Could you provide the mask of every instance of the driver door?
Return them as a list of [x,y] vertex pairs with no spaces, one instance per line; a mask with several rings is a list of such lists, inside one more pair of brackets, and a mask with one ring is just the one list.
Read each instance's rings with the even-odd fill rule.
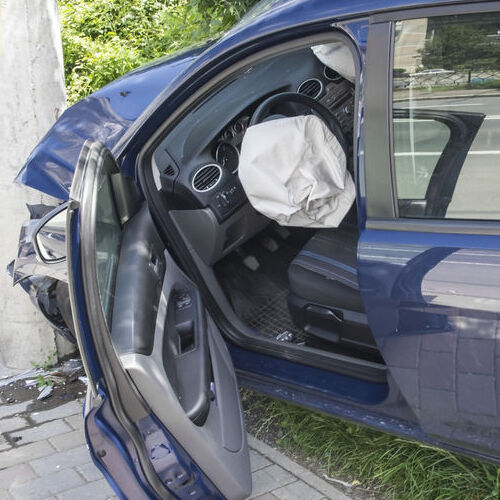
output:
[[139,195],[132,179],[122,175],[109,151],[100,143],[87,142],[82,149],[71,192],[67,219],[68,273],[73,315],[80,349],[89,381],[85,418],[86,437],[92,457],[122,497],[139,498],[246,498],[251,492],[250,465],[238,390],[231,358],[216,326],[206,311],[197,288],[176,264],[157,235],[148,210]]

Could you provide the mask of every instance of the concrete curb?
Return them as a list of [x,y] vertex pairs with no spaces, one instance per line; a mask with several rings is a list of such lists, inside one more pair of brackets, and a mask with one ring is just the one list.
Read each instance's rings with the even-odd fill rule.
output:
[[350,497],[346,496],[342,491],[328,483],[309,470],[303,467],[290,459],[277,450],[251,435],[248,435],[248,443],[250,448],[256,451],[272,462],[278,465],[308,485],[322,493],[326,498],[334,500],[350,500]]

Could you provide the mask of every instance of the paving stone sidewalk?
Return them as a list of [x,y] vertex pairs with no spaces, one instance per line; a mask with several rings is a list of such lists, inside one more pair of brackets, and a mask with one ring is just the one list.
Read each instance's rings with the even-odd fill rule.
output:
[[[31,401],[15,404],[0,403],[0,499],[29,500],[41,499],[102,500],[117,497],[100,472],[91,461],[84,437],[80,401],[74,400],[53,409],[32,413],[26,412]],[[250,451],[253,480],[253,498],[263,500],[318,500],[322,499],[349,500],[341,491],[256,438],[249,436]]]

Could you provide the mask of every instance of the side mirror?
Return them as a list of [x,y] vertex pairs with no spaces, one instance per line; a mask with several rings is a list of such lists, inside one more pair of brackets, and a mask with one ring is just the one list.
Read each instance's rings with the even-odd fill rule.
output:
[[66,259],[66,227],[67,205],[66,203],[60,206],[60,210],[55,213],[51,212],[45,218],[41,219],[34,232],[34,240],[36,252],[39,258],[45,263],[55,263],[60,262]]

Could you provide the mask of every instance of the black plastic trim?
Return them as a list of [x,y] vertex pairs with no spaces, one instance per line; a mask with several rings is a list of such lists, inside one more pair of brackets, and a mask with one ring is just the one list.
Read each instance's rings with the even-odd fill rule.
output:
[[392,218],[396,216],[396,207],[393,196],[393,179],[391,171],[391,119],[389,111],[391,107],[390,101],[391,97],[390,90],[388,83],[390,72],[392,29],[391,23],[371,25],[368,37],[365,72],[366,76],[365,91],[365,121],[364,125],[365,143],[365,156],[366,208],[368,217],[387,218]]

